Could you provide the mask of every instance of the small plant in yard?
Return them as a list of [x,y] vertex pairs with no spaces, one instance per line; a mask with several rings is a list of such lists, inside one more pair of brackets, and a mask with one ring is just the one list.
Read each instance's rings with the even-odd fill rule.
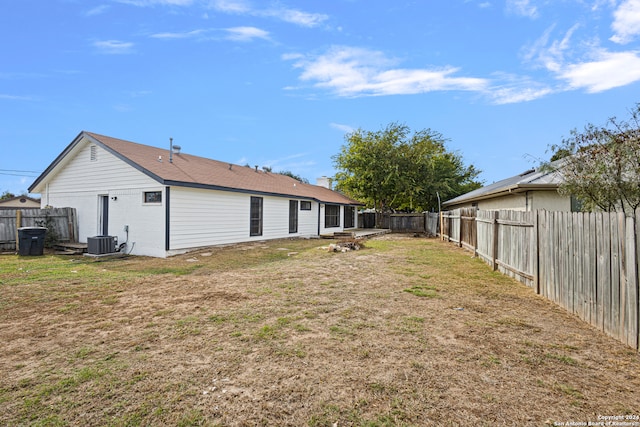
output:
[[569,356],[548,353],[544,356],[549,359],[556,360],[567,365],[574,366],[578,365],[578,362],[574,359]]
[[403,291],[409,293],[419,297],[433,298],[437,297],[437,290],[435,287],[427,286],[414,286]]
[[48,248],[52,248],[58,243],[60,239],[58,234],[55,228],[53,220],[51,216],[46,211],[44,219],[36,221],[36,226],[47,228],[44,241],[44,247]]

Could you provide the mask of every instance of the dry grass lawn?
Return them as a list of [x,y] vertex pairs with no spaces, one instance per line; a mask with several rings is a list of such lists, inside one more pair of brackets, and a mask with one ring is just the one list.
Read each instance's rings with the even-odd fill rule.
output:
[[0,424],[49,426],[84,425],[131,426],[145,425],[210,426],[536,426],[594,421],[600,416],[640,416],[640,355],[540,297],[526,287],[495,272],[466,252],[440,241],[389,234],[366,242],[364,250],[334,254],[317,248],[329,242],[318,240],[282,240],[209,249],[164,260],[135,257],[98,262],[80,257],[46,255],[40,258],[0,255]]

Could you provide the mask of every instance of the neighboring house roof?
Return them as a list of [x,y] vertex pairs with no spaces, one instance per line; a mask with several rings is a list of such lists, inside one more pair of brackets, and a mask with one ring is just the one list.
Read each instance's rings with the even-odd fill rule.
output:
[[62,167],[68,160],[69,154],[77,150],[83,142],[96,144],[135,168],[163,185],[246,192],[313,199],[320,202],[349,205],[359,205],[362,204],[337,192],[321,186],[302,183],[288,176],[233,164],[182,153],[173,153],[171,163],[169,150],[83,131],[74,140],[34,182],[29,189],[32,192],[42,192],[42,188],[51,173]]
[[557,190],[559,186],[563,181],[562,174],[558,171],[561,166],[562,160],[558,160],[545,167],[528,170],[520,174],[472,191],[442,203],[444,207],[448,206],[478,201],[506,195],[512,193],[519,193],[534,190]]
[[40,199],[36,199],[28,196],[18,196],[4,199],[0,200],[0,207],[18,207],[31,205],[40,207]]

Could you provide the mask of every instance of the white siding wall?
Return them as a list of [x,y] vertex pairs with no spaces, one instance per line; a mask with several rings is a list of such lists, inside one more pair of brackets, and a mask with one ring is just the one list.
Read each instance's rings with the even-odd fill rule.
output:
[[[298,227],[298,235],[306,237],[313,236],[318,236],[318,215],[320,204],[312,200],[310,210],[299,210]],[[300,208],[300,202],[299,205]]]
[[86,145],[52,180],[46,192],[42,194],[42,203],[57,207],[73,207],[77,210],[79,225],[79,241],[86,242],[87,237],[91,237],[99,234],[98,223],[98,196],[103,195],[109,196],[109,235],[118,236],[119,244],[126,241],[125,225],[129,225],[129,244],[125,251],[138,255],[165,256],[164,245],[164,193],[163,203],[155,205],[144,205],[143,200],[143,191],[162,191],[163,187],[159,183],[145,175],[103,149],[96,147],[96,161],[90,161],[90,146]]
[[311,211],[298,211],[298,233],[289,233],[289,198],[283,197],[254,195],[263,199],[263,232],[261,236],[250,236],[250,202],[252,194],[178,187],[172,187],[170,191],[170,250],[178,251],[197,247],[290,237],[311,236],[317,235],[317,203],[313,202]]

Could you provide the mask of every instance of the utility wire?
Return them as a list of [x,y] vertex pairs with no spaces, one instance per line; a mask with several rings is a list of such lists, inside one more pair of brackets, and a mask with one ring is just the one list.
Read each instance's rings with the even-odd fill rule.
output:
[[17,172],[34,173],[41,173],[38,171],[20,170],[2,169],[0,169],[0,172]]
[[1,172],[0,170],[0,175],[18,176],[29,177],[36,177],[39,175],[32,173],[28,174],[22,173],[9,173]]

